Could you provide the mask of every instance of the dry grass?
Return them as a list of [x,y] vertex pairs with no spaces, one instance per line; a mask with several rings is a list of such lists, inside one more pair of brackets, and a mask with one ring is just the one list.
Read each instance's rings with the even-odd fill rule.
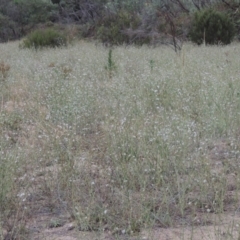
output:
[[1,80],[3,81],[7,78],[9,70],[10,70],[10,66],[3,61],[1,62],[0,63],[0,68]]
[[66,49],[50,49],[39,51],[19,50],[16,42],[1,45],[0,72],[8,73],[0,83],[1,104],[0,131],[1,162],[0,167],[0,239],[31,239],[34,225],[40,232],[44,228],[40,220],[44,215],[49,220],[44,227],[53,226],[58,227],[66,222],[74,222],[77,230],[86,231],[104,231],[116,235],[136,234],[144,228],[161,227],[165,228],[176,227],[215,226],[219,221],[208,216],[229,213],[237,215],[239,208],[239,166],[240,88],[238,58],[240,49],[238,45],[223,47],[196,47],[186,44],[178,55],[170,49],[162,48],[151,49],[146,47],[138,48],[133,47],[113,49],[112,61],[117,70],[109,77],[106,67],[109,61],[109,50],[86,42],[81,42]]

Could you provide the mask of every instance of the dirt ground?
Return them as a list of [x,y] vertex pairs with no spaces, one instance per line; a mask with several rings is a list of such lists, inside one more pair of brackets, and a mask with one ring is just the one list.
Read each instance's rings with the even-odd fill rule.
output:
[[74,222],[70,223],[66,223],[59,227],[50,228],[43,225],[43,223],[48,219],[44,218],[38,222],[32,223],[28,226],[31,230],[30,239],[37,240],[114,240],[116,239],[123,240],[181,240],[185,239],[187,240],[191,239],[196,240],[222,240],[229,239],[240,240],[240,216],[236,216],[235,214],[228,214],[216,215],[212,214],[208,217],[212,219],[218,219],[218,225],[201,226],[189,227],[164,228],[148,229],[142,230],[140,234],[133,236],[123,235],[119,236],[115,236],[110,233],[83,232],[76,229]]

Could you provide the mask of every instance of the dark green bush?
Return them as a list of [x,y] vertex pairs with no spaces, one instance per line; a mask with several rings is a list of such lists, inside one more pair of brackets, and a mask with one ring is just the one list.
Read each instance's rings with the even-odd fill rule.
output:
[[124,10],[121,10],[114,14],[110,14],[104,18],[98,23],[96,37],[101,41],[104,43],[118,45],[116,44],[133,43],[132,39],[131,38],[125,31],[127,29],[135,29],[140,25],[141,21],[139,17],[135,14],[133,14]]
[[0,42],[5,42],[10,40],[14,40],[20,37],[21,36],[21,32],[20,28],[19,28],[17,23],[13,21],[7,16],[0,13]]
[[58,8],[54,5],[49,2],[50,1],[36,0],[13,0],[14,4],[11,8],[15,8],[15,16],[12,16],[14,20],[18,22],[21,25],[36,24],[40,23],[44,23],[50,20],[56,12]]
[[228,15],[224,13],[218,12],[212,9],[206,9],[208,10],[197,11],[199,12],[195,13],[191,29],[189,34],[191,41],[192,41],[200,45],[201,44],[205,41],[206,44],[230,44],[234,37],[235,33],[235,28],[234,23]]
[[38,29],[29,34],[23,42],[22,47],[25,48],[33,48],[37,49],[45,47],[57,47],[66,46],[67,44],[67,39],[66,35],[65,35],[59,31],[56,30],[52,28],[49,28],[45,29]]

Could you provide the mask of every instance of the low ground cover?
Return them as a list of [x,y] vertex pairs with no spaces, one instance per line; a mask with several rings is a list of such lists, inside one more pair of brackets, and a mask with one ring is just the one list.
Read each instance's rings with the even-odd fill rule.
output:
[[[45,228],[57,228],[71,222],[78,231],[94,231],[111,233],[116,238],[128,235],[137,235],[143,229],[179,227],[214,226],[218,224],[219,216],[228,213],[238,217],[239,201],[239,156],[240,118],[239,43],[228,46],[198,47],[186,43],[179,54],[166,47],[151,48],[145,47],[116,47],[111,50],[91,43],[81,42],[67,48],[36,51],[29,49],[19,49],[19,42],[0,44],[1,57],[0,92],[1,99],[0,114],[0,146],[1,150],[0,165],[0,239],[31,239],[32,234],[40,233]],[[229,222],[229,240],[233,231],[238,232],[238,222]]]

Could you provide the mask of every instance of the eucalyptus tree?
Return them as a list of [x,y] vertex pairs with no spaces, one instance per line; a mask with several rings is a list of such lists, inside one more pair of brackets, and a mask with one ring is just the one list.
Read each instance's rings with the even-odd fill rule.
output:
[[59,2],[58,0],[52,0],[52,2],[57,3],[58,3],[60,7],[59,10],[61,17],[61,21],[63,22],[70,23],[74,23],[76,22],[81,23],[94,22],[97,18],[101,17],[101,14],[107,1],[108,0],[63,0]]

